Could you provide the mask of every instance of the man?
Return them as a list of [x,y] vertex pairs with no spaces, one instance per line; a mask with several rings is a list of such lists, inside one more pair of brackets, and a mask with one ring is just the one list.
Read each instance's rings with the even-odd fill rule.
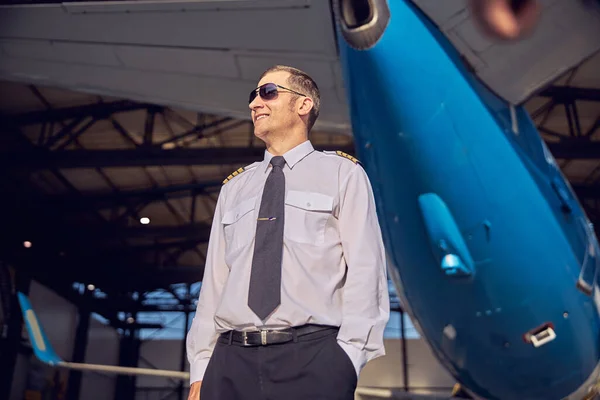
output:
[[371,187],[365,172],[356,159],[341,153],[315,151],[307,137],[319,114],[320,98],[318,87],[308,75],[292,67],[276,66],[263,73],[256,89],[251,92],[249,102],[255,135],[266,143],[264,160],[238,170],[226,179],[219,196],[212,226],[203,281],[196,314],[187,337],[187,349],[191,378],[190,399],[214,400],[259,399],[353,399],[360,370],[371,359],[384,355],[383,332],[389,317],[389,303],[384,251]]

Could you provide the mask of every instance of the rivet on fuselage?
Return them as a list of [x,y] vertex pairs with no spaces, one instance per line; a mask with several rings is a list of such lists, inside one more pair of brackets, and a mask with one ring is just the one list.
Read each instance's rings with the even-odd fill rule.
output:
[[371,143],[369,142],[368,141],[365,145],[365,148],[368,149],[371,147]]
[[505,342],[504,345],[505,348],[509,348],[510,347],[510,343],[509,342]]
[[482,313],[478,311],[476,314],[477,317],[479,317],[483,314]]
[[492,314],[492,311],[490,310],[486,310],[486,315],[488,315],[488,316]]
[[399,217],[398,216],[394,216],[394,222],[397,223],[399,222]]
[[568,318],[569,314],[568,312],[564,312],[563,315],[563,316],[565,319]]

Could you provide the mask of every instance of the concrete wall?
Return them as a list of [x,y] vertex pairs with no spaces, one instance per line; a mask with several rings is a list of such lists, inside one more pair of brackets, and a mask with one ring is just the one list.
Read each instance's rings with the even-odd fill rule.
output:
[[[407,339],[408,375],[409,389],[414,392],[425,393],[449,393],[455,382],[433,355],[426,342],[422,339]],[[361,387],[392,388],[402,389],[404,384],[403,376],[402,351],[401,341],[396,339],[385,340],[386,355],[369,362],[362,371],[358,384]]]
[[[90,323],[90,327],[88,335],[88,343],[85,356],[85,362],[88,363],[106,365],[118,365],[119,355],[119,338],[115,329],[109,326],[104,325],[96,319],[92,317]],[[80,399],[101,400],[113,400],[116,381],[116,375],[93,372],[87,372],[82,375],[82,379],[80,395]]]
[[40,323],[47,335],[54,349],[58,355],[64,359],[68,360],[72,357],[73,346],[77,324],[77,308],[72,304],[49,289],[33,280],[30,287],[29,296],[33,309],[37,315]]
[[[154,368],[172,370],[180,370],[180,362],[182,354],[182,341],[178,340],[150,340],[142,343],[140,351],[140,358],[138,366],[145,368]],[[143,376],[137,378],[136,383],[138,390],[136,396],[136,400],[160,400],[175,392],[182,381],[165,378]],[[187,399],[188,387],[188,381],[183,381],[184,395],[183,399]],[[185,370],[189,372],[189,365],[184,354]],[[174,400],[178,398],[176,395],[172,395],[168,400]]]

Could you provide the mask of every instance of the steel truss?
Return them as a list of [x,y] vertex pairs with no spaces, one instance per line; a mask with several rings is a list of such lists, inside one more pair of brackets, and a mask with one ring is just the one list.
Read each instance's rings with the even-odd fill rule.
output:
[[[598,161],[596,165],[581,182],[572,183],[572,187],[582,202],[586,212],[590,218],[595,223],[597,233],[599,232],[600,218],[600,89],[595,89],[566,86],[551,86],[539,93],[539,97],[546,99],[545,103],[531,114],[541,133],[549,138],[548,147],[558,161],[563,171],[576,160],[585,159]],[[557,132],[545,126],[549,119],[558,108],[563,108],[567,122],[568,132]],[[584,129],[580,116],[580,108],[583,103],[591,103],[598,105],[597,113],[594,122]]]

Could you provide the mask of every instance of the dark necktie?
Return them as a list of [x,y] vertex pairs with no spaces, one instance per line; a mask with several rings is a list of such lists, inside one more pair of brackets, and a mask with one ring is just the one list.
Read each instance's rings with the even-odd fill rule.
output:
[[264,321],[280,303],[282,255],[283,247],[284,215],[285,177],[282,169],[285,164],[285,159],[281,156],[276,156],[271,159],[272,170],[267,179],[263,191],[256,231],[254,253],[249,288],[248,305],[259,318]]

